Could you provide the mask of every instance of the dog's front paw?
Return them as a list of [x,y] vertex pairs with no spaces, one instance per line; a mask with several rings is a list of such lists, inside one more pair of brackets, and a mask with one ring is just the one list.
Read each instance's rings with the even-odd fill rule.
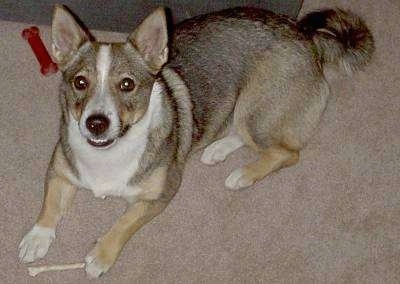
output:
[[32,262],[36,260],[45,256],[52,242],[55,238],[55,229],[46,228],[38,225],[36,225],[28,232],[19,245],[19,257],[20,261],[25,262]]
[[101,276],[110,269],[116,260],[120,252],[116,252],[112,248],[105,245],[100,241],[99,241],[91,252],[85,257],[86,267],[85,265],[86,272],[89,278],[97,278]]
[[225,186],[230,189],[233,190],[237,190],[248,187],[252,185],[256,182],[255,178],[248,172],[243,168],[240,168],[235,170],[229,175],[225,181]]

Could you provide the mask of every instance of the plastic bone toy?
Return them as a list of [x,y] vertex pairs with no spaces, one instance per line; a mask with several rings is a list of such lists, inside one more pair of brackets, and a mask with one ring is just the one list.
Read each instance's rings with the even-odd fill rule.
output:
[[58,70],[57,64],[53,62],[42,40],[41,40],[38,27],[34,26],[23,30],[22,37],[27,40],[39,63],[41,67],[40,70],[41,73],[46,76],[56,73]]

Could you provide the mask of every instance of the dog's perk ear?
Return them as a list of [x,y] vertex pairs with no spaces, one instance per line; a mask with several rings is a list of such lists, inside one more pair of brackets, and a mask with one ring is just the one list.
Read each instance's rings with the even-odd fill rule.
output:
[[90,39],[90,37],[75,19],[73,15],[62,5],[56,5],[54,11],[53,15],[52,30],[52,53],[58,64],[62,64],[66,62],[75,51],[77,51],[82,44]]
[[158,72],[167,61],[168,59],[168,31],[165,10],[164,8],[159,8],[151,13],[127,39],[136,47],[152,71]]

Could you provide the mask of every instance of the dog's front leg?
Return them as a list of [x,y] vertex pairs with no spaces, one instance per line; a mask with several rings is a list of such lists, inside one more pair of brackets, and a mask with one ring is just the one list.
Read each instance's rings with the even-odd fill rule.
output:
[[76,186],[70,183],[68,179],[62,174],[69,169],[61,149],[60,145],[57,145],[50,164],[48,174],[46,178],[45,189],[45,193],[41,211],[36,223],[30,231],[24,237],[19,246],[20,251],[19,256],[20,260],[24,262],[31,262],[37,259],[44,257],[48,250],[51,243],[55,238],[55,230],[58,222],[71,203],[76,191]]
[[114,264],[126,242],[130,239],[132,235],[147,223],[162,212],[170,201],[153,200],[155,201],[140,201],[134,204],[123,214],[106,234],[100,239],[98,241],[95,247],[88,255],[85,260],[86,262],[86,271],[89,277],[98,277],[107,271]]

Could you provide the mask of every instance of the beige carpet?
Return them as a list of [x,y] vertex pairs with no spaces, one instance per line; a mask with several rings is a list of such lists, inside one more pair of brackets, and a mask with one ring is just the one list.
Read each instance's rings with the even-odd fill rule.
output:
[[[223,188],[224,179],[230,171],[250,159],[248,150],[241,150],[224,164],[211,168],[200,164],[198,154],[188,164],[181,190],[165,213],[143,228],[127,245],[116,265],[96,283],[400,283],[400,49],[400,2],[396,0],[319,1],[306,0],[302,13],[314,8],[338,6],[352,9],[364,17],[376,38],[377,52],[372,64],[363,72],[350,79],[334,78],[331,100],[319,130],[301,156],[301,162],[296,166],[274,174],[247,191],[233,193]],[[0,283],[88,283],[83,270],[49,273],[32,278],[28,276],[26,266],[17,262],[17,244],[34,223],[40,208],[44,175],[58,131],[57,76],[45,78],[40,75],[38,66],[26,43],[19,36],[25,24],[0,22],[0,206],[1,244]],[[80,191],[71,210],[58,228],[58,236],[45,259],[36,264],[79,262],[83,260],[97,238],[108,229],[123,209],[121,200],[114,199],[106,200],[94,199],[89,192]],[[42,27],[44,35],[48,44],[49,27]]]

